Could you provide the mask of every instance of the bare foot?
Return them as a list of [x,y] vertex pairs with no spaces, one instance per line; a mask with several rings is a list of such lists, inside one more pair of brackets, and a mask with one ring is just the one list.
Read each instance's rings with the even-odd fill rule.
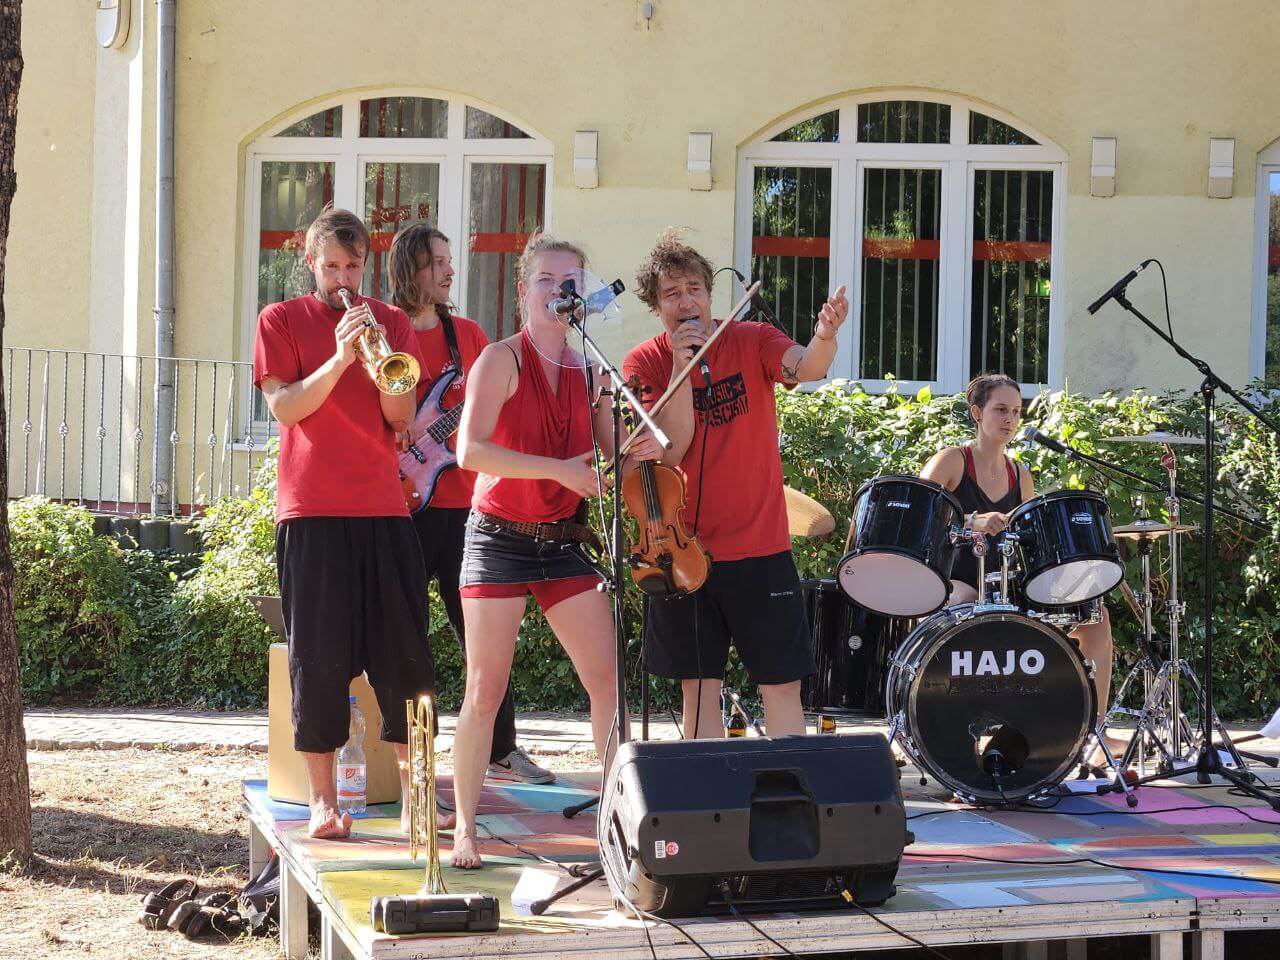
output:
[[477,849],[474,835],[458,833],[454,838],[454,845],[450,865],[458,869],[479,869],[483,864]]
[[[438,809],[437,814],[437,830],[442,831],[450,831],[456,826],[456,813],[448,813]],[[407,836],[411,828],[411,815],[407,807],[402,807],[400,818],[400,831]]]
[[351,817],[347,812],[340,813],[327,805],[322,805],[315,808],[311,813],[309,824],[309,836],[316,839],[341,839],[350,836]]

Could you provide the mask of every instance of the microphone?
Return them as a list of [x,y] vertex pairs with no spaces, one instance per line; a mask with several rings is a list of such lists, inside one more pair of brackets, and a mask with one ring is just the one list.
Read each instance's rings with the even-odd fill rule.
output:
[[1055,438],[1043,433],[1032,426],[1027,426],[1022,434],[1024,439],[1038,444],[1064,456],[1072,457],[1076,456],[1076,451]]
[[[750,301],[753,312],[762,316],[768,322],[775,326],[780,326],[778,321],[758,289],[752,296]],[[749,288],[745,276],[734,267],[729,267],[744,290]]]
[[576,297],[561,297],[553,299],[548,305],[548,309],[554,314],[559,315],[565,315],[573,313],[581,305],[582,301]]
[[1154,260],[1148,259],[1143,261],[1130,271],[1101,296],[1086,308],[1090,315],[1095,314],[1105,303],[1123,293],[1128,284],[1135,279],[1137,275],[1149,266]]
[[573,313],[584,307],[586,315],[601,313],[614,302],[625,289],[623,282],[619,279],[600,288],[583,299],[577,295],[575,286],[572,280],[566,280],[561,286],[561,297],[553,299],[548,305],[548,309],[554,314],[565,315]]

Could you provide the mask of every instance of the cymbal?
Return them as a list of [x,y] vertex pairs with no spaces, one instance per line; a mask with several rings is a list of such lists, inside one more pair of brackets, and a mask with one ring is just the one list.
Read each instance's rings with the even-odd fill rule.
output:
[[835,529],[835,517],[817,501],[803,493],[788,486],[784,486],[784,492],[789,532],[791,536],[813,538],[827,535]]
[[1137,442],[1182,445],[1205,446],[1205,441],[1201,438],[1176,434],[1165,431],[1153,431],[1144,434],[1103,437],[1098,439],[1108,442]]
[[1117,538],[1142,540],[1150,539],[1175,533],[1181,534],[1194,533],[1199,529],[1196,525],[1180,524],[1175,527],[1165,522],[1153,520],[1140,520],[1130,524],[1113,528],[1113,533]]

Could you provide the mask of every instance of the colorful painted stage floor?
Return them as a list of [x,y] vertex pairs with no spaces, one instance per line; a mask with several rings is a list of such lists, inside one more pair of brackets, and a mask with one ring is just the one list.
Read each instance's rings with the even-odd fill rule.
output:
[[[1035,940],[1273,926],[1280,920],[1280,815],[1256,801],[1231,796],[1225,787],[1201,787],[1184,782],[1138,790],[1139,806],[1131,811],[1119,795],[1064,796],[1053,809],[998,812],[958,808],[935,798],[904,770],[903,784],[916,842],[905,851],[896,896],[875,911],[892,925],[932,944]],[[443,852],[445,882],[452,892],[485,891],[499,897],[503,924],[498,934],[397,939],[373,933],[368,920],[371,896],[417,891],[423,868],[410,862],[407,843],[398,831],[398,805],[371,807],[347,841],[314,841],[306,837],[305,807],[269,801],[264,781],[245,782],[246,808],[257,832],[278,852],[291,877],[321,908],[327,954],[367,957],[600,956],[613,960],[651,956],[641,925],[614,912],[603,880],[563,900],[544,917],[520,916],[512,909],[511,892],[527,867],[551,872],[534,854],[564,863],[590,860],[595,852],[595,819],[589,813],[567,821],[560,810],[593,794],[598,775],[566,774],[557,786],[487,785],[482,800],[483,853],[490,866],[476,873],[449,869],[447,848]],[[752,916],[762,929],[797,953],[911,946],[872,919],[852,910]],[[728,917],[680,922],[714,956],[757,956],[782,953],[747,925]],[[661,958],[703,955],[671,927],[651,925],[650,934]],[[286,953],[296,955],[297,919],[286,919]],[[441,794],[450,795],[450,780],[441,778]]]

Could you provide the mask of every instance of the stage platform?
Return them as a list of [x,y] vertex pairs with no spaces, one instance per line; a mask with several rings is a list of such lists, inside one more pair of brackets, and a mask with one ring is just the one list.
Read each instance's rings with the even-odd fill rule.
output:
[[[1004,956],[1047,957],[1047,941],[1066,940],[1070,960],[1084,960],[1087,938],[1150,935],[1152,960],[1181,960],[1184,937],[1190,937],[1199,960],[1222,958],[1224,930],[1276,928],[1280,923],[1280,814],[1218,786],[1200,787],[1187,780],[1139,789],[1139,806],[1131,811],[1120,796],[1072,793],[1050,810],[980,811],[949,805],[932,783],[922,788],[910,767],[901,779],[916,842],[906,849],[894,897],[873,913],[931,946],[1004,942]],[[593,794],[599,774],[563,774],[557,785],[487,784],[482,799],[482,852],[489,866],[475,873],[448,868],[448,834],[442,838],[445,882],[451,892],[485,891],[499,897],[502,926],[495,934],[393,937],[374,933],[368,920],[371,896],[416,892],[422,884],[423,865],[410,863],[407,842],[398,832],[399,805],[373,807],[356,821],[349,841],[313,841],[306,836],[306,807],[270,801],[263,780],[243,784],[254,871],[274,849],[282,860],[281,940],[286,957],[299,960],[307,955],[308,900],[318,908],[323,958],[493,958],[517,956],[561,960],[644,960],[654,955],[640,923],[614,912],[603,880],[567,898],[542,917],[517,915],[510,896],[526,870],[571,879],[534,858],[534,853],[567,865],[595,857],[595,820],[590,813],[566,821],[560,809]],[[824,953],[914,946],[862,912],[849,910],[750,915],[759,928],[794,953]],[[780,955],[784,952],[746,923],[731,917],[676,921],[710,956],[729,958]],[[703,953],[672,926],[651,922],[647,933],[660,960],[704,957]],[[449,796],[451,781],[441,777],[441,792]]]

